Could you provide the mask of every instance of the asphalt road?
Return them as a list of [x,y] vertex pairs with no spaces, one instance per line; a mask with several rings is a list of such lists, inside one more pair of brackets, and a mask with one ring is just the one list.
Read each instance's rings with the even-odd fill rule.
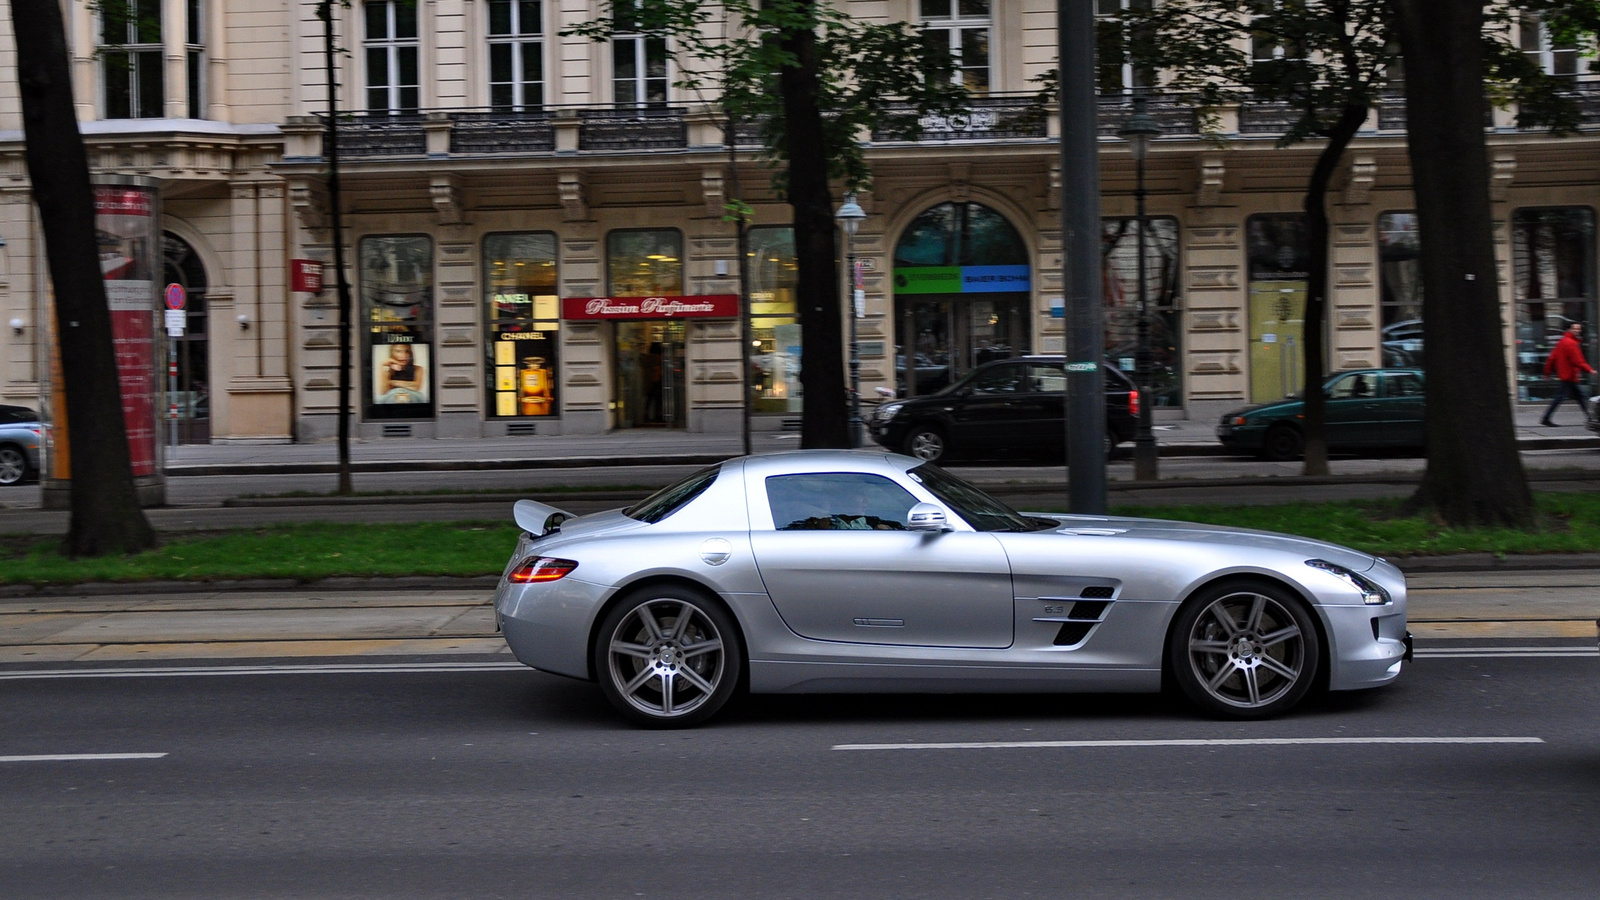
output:
[[[349,898],[1282,897],[1593,897],[1600,817],[1600,664],[1589,657],[1470,656],[1419,659],[1396,685],[1373,693],[1325,697],[1288,719],[1246,725],[1205,720],[1160,697],[786,697],[749,699],[713,726],[684,733],[624,728],[592,686],[527,671],[416,671],[47,679],[0,678],[0,896],[11,898]],[[928,749],[918,743],[1112,741],[1110,745]],[[38,760],[23,755],[158,753],[156,758]],[[1323,743],[1228,744],[1238,740],[1309,739]]]

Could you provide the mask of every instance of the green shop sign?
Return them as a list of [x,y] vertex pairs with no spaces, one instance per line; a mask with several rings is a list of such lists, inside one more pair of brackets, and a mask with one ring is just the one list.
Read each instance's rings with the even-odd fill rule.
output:
[[1017,292],[1028,292],[1031,286],[1030,267],[1025,265],[1005,265],[1001,266],[931,267],[897,267],[894,271],[894,289],[896,294],[951,294]]

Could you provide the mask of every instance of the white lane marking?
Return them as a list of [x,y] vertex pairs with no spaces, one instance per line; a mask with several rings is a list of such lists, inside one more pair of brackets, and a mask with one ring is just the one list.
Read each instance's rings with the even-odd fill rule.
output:
[[0,671],[0,681],[73,678],[111,678],[178,677],[283,674],[340,674],[531,671],[519,663],[473,662],[440,662],[436,663],[372,663],[157,667],[95,668]]
[[110,753],[88,754],[53,754],[0,756],[0,763],[31,762],[124,760],[149,759],[158,759],[168,756],[164,751],[154,753]]
[[845,751],[875,750],[1014,749],[1057,748],[1121,748],[1321,745],[1384,744],[1524,744],[1545,743],[1540,737],[1355,737],[1301,738],[1200,739],[1098,740],[920,743],[874,744],[836,744],[830,749]]

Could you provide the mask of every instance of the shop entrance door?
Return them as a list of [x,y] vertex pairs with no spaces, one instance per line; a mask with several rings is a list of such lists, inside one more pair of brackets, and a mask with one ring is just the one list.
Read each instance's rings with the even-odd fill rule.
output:
[[617,428],[655,427],[660,428],[684,428],[686,418],[685,357],[686,326],[681,320],[616,322],[616,365],[613,383],[613,396]]
[[1303,280],[1252,281],[1250,285],[1250,336],[1251,402],[1272,402],[1301,390],[1303,379],[1303,325],[1306,285]]
[[927,395],[963,377],[975,367],[994,360],[1009,358],[1024,352],[1027,345],[1027,294],[982,294],[900,298],[900,319],[899,350],[896,361],[898,383],[906,396]]

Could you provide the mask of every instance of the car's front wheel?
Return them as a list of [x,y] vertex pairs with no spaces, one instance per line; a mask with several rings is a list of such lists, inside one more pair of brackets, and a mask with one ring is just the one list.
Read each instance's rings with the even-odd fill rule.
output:
[[944,458],[948,451],[947,440],[941,432],[931,427],[920,426],[913,429],[905,439],[905,454],[929,462],[937,462]]
[[1185,603],[1175,618],[1168,650],[1169,670],[1183,692],[1207,713],[1229,718],[1254,719],[1283,714],[1300,701],[1313,684],[1322,660],[1315,624],[1304,602],[1286,587],[1259,581],[1231,581],[1204,590]]
[[599,629],[594,649],[595,670],[606,698],[625,716],[639,725],[661,728],[689,727],[705,721],[722,707],[736,689],[742,667],[742,647],[734,619],[721,604],[697,591],[679,586],[662,586],[634,592],[610,611]]
[[29,472],[27,458],[23,451],[15,445],[6,444],[0,446],[0,485],[11,485],[21,483]]
[[1269,429],[1264,439],[1262,454],[1267,459],[1277,461],[1289,461],[1299,457],[1303,449],[1303,439],[1299,430],[1289,425],[1280,424]]

